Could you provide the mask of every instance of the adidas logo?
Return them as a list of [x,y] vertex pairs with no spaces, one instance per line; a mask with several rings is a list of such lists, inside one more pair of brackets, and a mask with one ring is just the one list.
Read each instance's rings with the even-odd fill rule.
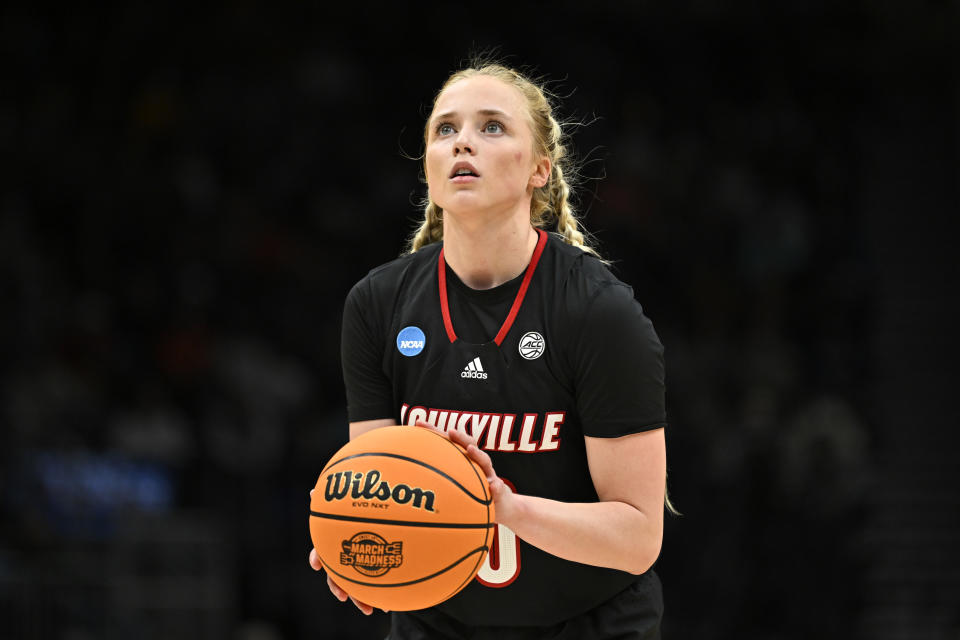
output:
[[479,357],[477,357],[470,361],[461,374],[461,378],[487,379],[488,375],[483,369]]

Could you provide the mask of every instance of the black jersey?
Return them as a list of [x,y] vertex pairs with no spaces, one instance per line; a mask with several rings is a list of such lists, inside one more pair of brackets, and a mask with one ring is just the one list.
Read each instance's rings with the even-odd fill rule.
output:
[[[521,493],[569,502],[598,501],[587,464],[584,437],[615,437],[665,426],[663,352],[661,343],[629,287],[616,279],[599,260],[541,230],[540,240],[525,274],[490,291],[474,291],[459,281],[443,260],[442,244],[434,244],[373,270],[350,291],[344,310],[342,356],[350,422],[390,417],[405,425],[421,419],[443,429],[455,428],[471,434],[491,457],[497,474]],[[488,558],[473,584],[436,608],[469,625],[548,625],[579,614],[623,591],[637,577],[625,572],[567,561],[526,544],[500,525]]]

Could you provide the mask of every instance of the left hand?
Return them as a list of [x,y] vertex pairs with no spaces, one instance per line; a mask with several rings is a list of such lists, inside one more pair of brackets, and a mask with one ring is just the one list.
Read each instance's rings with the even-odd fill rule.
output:
[[454,429],[443,431],[423,421],[417,421],[416,426],[431,429],[465,449],[468,456],[478,465],[485,476],[493,499],[496,522],[509,527],[509,522],[516,516],[520,506],[520,499],[505,482],[497,476],[489,455],[478,447],[474,438],[458,430]]

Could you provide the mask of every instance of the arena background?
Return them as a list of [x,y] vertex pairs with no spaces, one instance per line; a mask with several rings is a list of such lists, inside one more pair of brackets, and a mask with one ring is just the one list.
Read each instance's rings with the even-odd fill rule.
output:
[[960,91],[957,2],[742,2],[598,2],[500,6],[446,5],[421,12],[396,4],[338,7],[241,2],[228,7],[164,4],[42,10],[21,2],[0,11],[0,145],[4,158],[0,199],[0,635],[7,638],[380,638],[386,617],[366,618],[334,600],[308,565],[307,493],[323,463],[347,437],[338,348],[341,303],[350,286],[371,268],[397,255],[417,216],[420,137],[431,97],[470,51],[495,46],[506,61],[546,75],[575,128],[573,143],[584,164],[581,202],[586,222],[657,326],[668,356],[669,486],[683,517],[669,519],[658,569],[666,588],[665,639],[815,638],[928,639],[960,638],[960,504],[957,460],[957,262],[949,223],[959,210]]

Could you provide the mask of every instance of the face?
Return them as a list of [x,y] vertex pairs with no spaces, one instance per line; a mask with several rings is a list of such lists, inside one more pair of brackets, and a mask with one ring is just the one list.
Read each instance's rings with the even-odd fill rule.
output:
[[473,211],[525,211],[528,216],[533,189],[545,185],[550,171],[549,159],[535,155],[525,99],[517,89],[498,79],[488,76],[475,76],[456,82],[443,91],[438,99],[428,124],[425,163],[427,182],[431,199],[444,210],[455,214]]

